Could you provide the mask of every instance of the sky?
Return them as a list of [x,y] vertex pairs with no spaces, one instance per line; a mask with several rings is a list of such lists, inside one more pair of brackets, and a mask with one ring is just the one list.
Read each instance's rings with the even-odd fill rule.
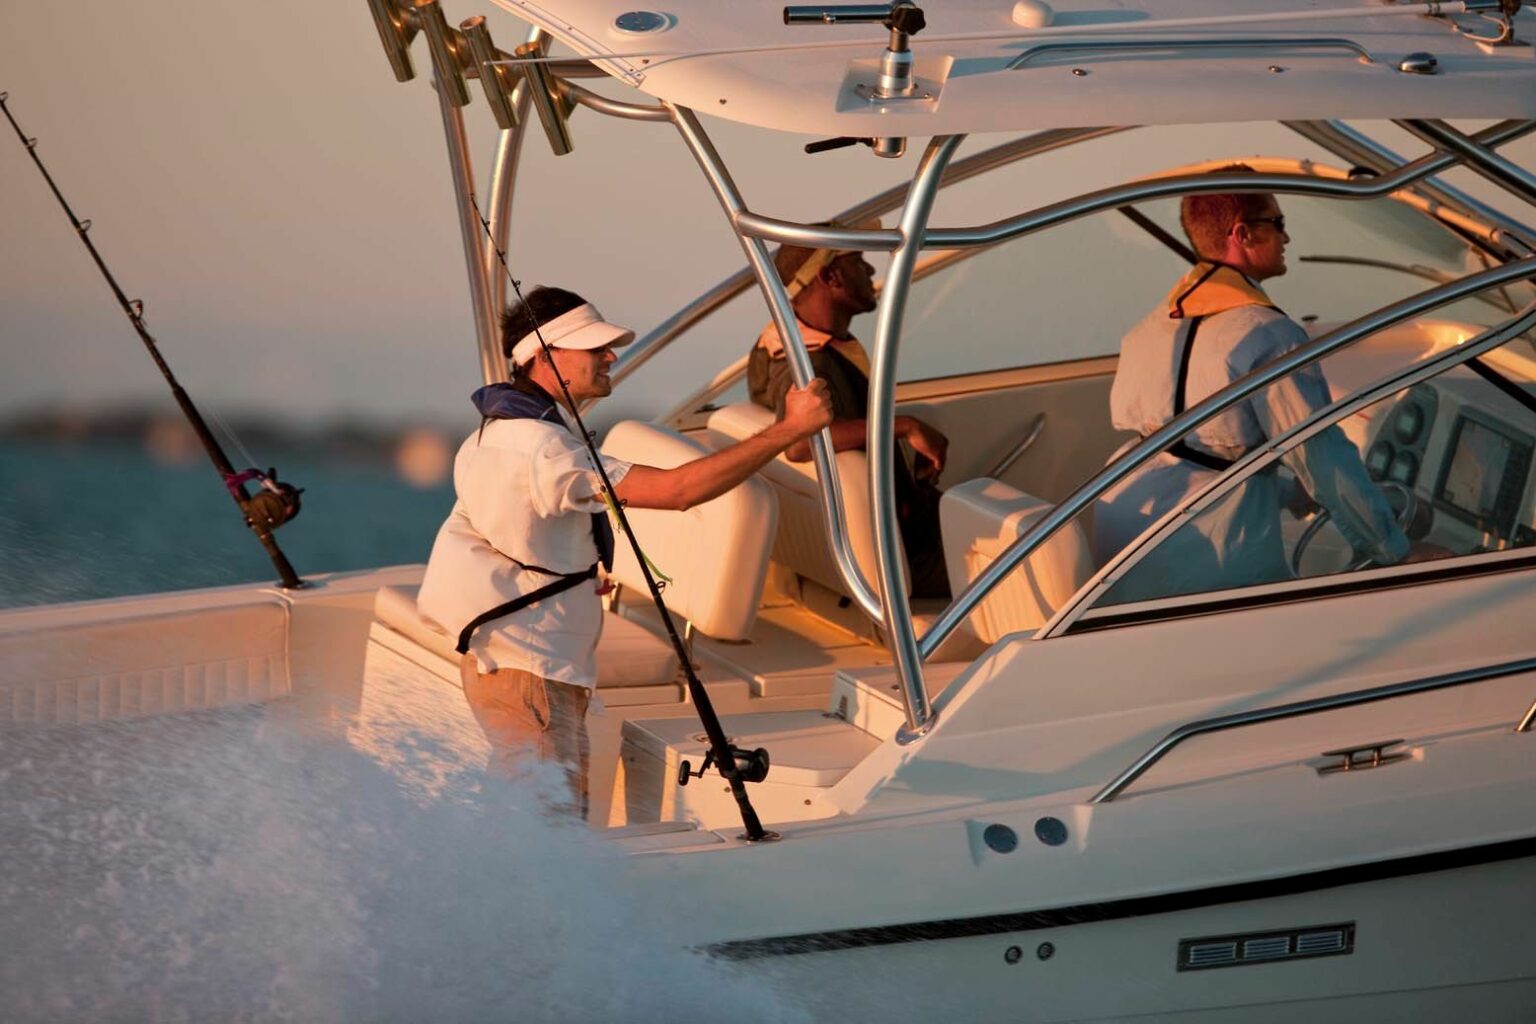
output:
[[[114,0],[0,1],[0,86],[9,104],[130,297],[143,298],[150,329],[193,398],[224,417],[258,415],[310,425],[351,419],[395,427],[462,424],[471,417],[464,397],[480,380],[463,254],[436,100],[426,76],[396,84],[363,0],[272,0],[263,4],[175,0],[133,5]],[[578,110],[571,123],[576,152],[556,159],[532,125],[520,173],[510,260],[519,278],[574,288],[641,333],[742,265],[741,251],[696,167],[669,126],[616,121]],[[0,151],[0,416],[50,409],[88,410],[169,402],[165,386],[8,125]],[[934,222],[977,222],[1175,163],[1279,148],[1304,157],[1322,154],[1281,130],[1232,126],[1119,136],[1094,144],[1089,161],[1058,154],[1021,164],[1003,189],[960,186],[941,198]],[[912,174],[920,144],[900,161],[879,160],[861,148],[805,157],[805,140],[712,120],[706,122],[752,208],[780,217],[817,221]],[[767,316],[752,296],[624,384],[620,408],[653,413],[743,352]],[[471,82],[475,97],[465,114],[482,191],[496,140],[495,124]],[[519,40],[524,26],[492,5],[454,2],[445,9],[451,23],[482,12],[504,50]],[[1150,296],[1164,288],[1172,265],[1145,239],[1133,239],[1148,252],[1145,274],[1125,283]],[[1058,339],[1011,359],[1016,363],[1073,355],[1077,339]],[[1063,303],[1088,302],[1093,287],[1079,272],[1061,284]],[[1086,347],[1110,352],[1117,334],[1105,328]],[[943,370],[942,359],[915,352],[916,371]],[[1045,274],[1058,263],[1042,245],[1036,266]],[[1507,151],[1528,160],[1536,148],[1526,140]],[[428,66],[422,39],[412,46],[419,71]],[[961,154],[1001,140],[980,137]]]

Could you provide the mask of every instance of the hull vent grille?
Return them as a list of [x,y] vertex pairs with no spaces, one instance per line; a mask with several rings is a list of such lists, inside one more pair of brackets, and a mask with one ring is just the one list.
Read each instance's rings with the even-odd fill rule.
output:
[[1289,929],[1184,939],[1179,942],[1177,969],[1181,971],[1201,970],[1351,954],[1354,950],[1355,922],[1314,926]]
[[1237,963],[1237,943],[1228,941],[1193,945],[1189,948],[1187,958],[1191,966],[1202,967],[1219,966]]

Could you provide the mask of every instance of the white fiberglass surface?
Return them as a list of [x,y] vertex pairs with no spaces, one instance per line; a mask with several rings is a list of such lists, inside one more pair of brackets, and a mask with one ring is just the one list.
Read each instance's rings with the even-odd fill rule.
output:
[[688,907],[631,883],[617,850],[583,829],[554,825],[539,814],[533,788],[487,777],[475,750],[446,741],[427,711],[401,706],[357,743],[356,720],[338,715],[326,726],[291,702],[75,729],[0,733],[0,946],[0,1015],[8,1021],[439,1021],[668,1020],[701,1016],[746,1021],[806,1021],[791,999],[682,949],[670,926]]
[[[617,20],[631,8],[627,0],[565,0],[550,7],[525,0],[496,0],[499,7],[537,22],[582,55],[605,56],[604,70],[649,94],[746,123],[788,131],[845,136],[915,135],[1102,124],[1208,123],[1253,118],[1529,116],[1531,63],[1513,48],[1484,52],[1447,22],[1351,0],[1181,0],[1180,4],[1053,0],[1051,24],[1026,30],[1010,18],[1011,5],[993,0],[960,0],[925,4],[927,28],[911,40],[920,95],[897,102],[871,102],[867,95],[888,35],[879,24],[784,24],[782,3],[682,0],[665,8],[666,28],[648,33],[625,32]],[[1121,41],[1259,39],[1263,46],[1210,49],[1174,44],[1127,51],[1092,47],[1107,36]],[[1432,50],[1439,62],[1436,75],[1404,74],[1394,69],[1404,54]],[[1076,42],[1067,52],[1027,52],[1044,42]],[[1520,31],[1528,35],[1529,13],[1520,16]]]

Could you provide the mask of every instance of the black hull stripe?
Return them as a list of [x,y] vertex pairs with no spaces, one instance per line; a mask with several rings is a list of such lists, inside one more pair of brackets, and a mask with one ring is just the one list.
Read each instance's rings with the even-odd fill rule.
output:
[[1344,886],[1514,860],[1536,856],[1536,836],[1509,841],[1336,868],[1279,878],[1228,884],[1201,889],[1065,907],[895,925],[836,930],[788,936],[726,942],[704,947],[704,952],[723,959],[740,960],[1029,931],[1170,913],[1225,904],[1281,897]]

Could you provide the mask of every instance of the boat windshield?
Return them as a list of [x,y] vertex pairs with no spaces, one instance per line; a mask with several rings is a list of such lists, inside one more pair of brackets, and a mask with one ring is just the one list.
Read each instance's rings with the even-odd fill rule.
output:
[[[901,349],[901,378],[911,380],[1116,354],[1123,333],[1157,303],[1188,266],[1184,258],[1120,212],[1108,212],[1077,220],[989,249],[914,284]],[[1288,274],[1265,284],[1274,301],[1290,315],[1308,325],[1334,325],[1487,265],[1481,253],[1450,229],[1406,203],[1392,198],[1346,201],[1297,196],[1281,196],[1289,235]],[[1443,317],[1476,324],[1497,323],[1536,292],[1526,284],[1516,294],[1494,293],[1444,308]],[[1136,210],[1182,243],[1177,199],[1140,204]]]

